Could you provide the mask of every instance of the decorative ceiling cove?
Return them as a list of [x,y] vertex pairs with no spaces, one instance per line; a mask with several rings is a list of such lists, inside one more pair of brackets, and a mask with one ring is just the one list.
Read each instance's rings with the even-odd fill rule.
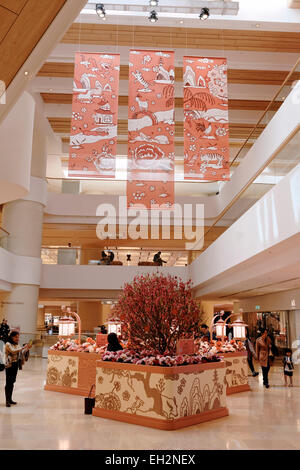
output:
[[8,87],[19,70],[25,62],[37,44],[52,22],[66,2],[66,0],[37,0],[0,0],[0,78],[5,84]]

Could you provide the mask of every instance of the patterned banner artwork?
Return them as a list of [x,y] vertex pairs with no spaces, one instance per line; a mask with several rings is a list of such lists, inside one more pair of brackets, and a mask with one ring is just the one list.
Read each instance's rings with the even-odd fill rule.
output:
[[115,160],[117,149],[117,129],[120,59],[120,54],[109,54],[87,53],[77,52],[75,58],[75,67],[72,112],[70,146],[69,169],[68,175],[72,177],[100,177],[115,178]]
[[183,61],[184,71],[183,77],[184,83],[184,179],[216,180],[230,180],[229,157],[229,139],[227,77],[227,61],[223,58],[208,58],[184,57]]
[[164,208],[172,208],[174,203],[174,136],[175,132],[174,111],[174,52],[142,51],[130,51],[129,68],[128,139],[128,170],[127,197],[128,207],[135,207],[142,204],[149,209]]

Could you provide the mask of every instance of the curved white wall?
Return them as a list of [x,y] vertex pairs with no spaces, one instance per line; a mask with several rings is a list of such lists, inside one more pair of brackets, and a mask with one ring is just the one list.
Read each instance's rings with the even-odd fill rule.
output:
[[[156,267],[138,267],[116,266],[86,266],[82,265],[78,266],[54,265],[42,265],[42,277],[40,287],[48,289],[68,289],[111,290],[120,290],[126,282],[131,282],[136,275],[151,273],[158,271]],[[159,271],[165,274],[169,274],[180,277],[186,282],[188,279],[188,269],[184,267],[171,268],[161,267]]]
[[9,113],[0,126],[0,203],[3,203],[24,197],[29,192],[30,182],[31,159],[33,132],[33,128],[35,105],[34,100],[30,94],[25,92]]
[[13,284],[39,285],[41,276],[41,259],[32,257],[19,256],[0,248],[0,281]]

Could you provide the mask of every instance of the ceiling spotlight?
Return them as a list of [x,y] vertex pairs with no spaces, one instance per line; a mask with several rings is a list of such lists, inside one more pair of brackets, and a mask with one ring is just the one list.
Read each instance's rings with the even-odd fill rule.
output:
[[209,10],[210,9],[205,7],[201,9],[201,14],[200,12],[199,18],[200,20],[204,20],[208,19],[210,15]]
[[99,17],[100,18],[104,20],[106,19],[106,14],[104,6],[102,3],[98,3],[100,4],[96,4],[96,12]]
[[156,11],[154,10],[152,11],[151,11],[149,16],[148,18],[150,22],[154,23],[158,21],[158,16]]
[[149,5],[152,7],[158,6],[159,0],[149,0]]

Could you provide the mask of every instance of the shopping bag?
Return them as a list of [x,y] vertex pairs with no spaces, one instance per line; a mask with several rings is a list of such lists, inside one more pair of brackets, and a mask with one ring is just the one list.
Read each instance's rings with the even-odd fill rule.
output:
[[91,394],[93,389],[95,385],[92,385],[92,386],[89,393],[88,397],[85,398],[85,414],[92,414],[93,407],[95,406],[95,398],[91,398]]

